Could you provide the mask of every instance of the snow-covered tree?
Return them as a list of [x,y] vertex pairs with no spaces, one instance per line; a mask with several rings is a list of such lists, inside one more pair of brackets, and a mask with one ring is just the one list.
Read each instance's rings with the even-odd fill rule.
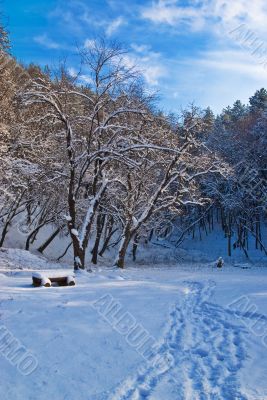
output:
[[[76,87],[64,69],[55,81],[43,78],[37,78],[33,83],[22,95],[24,104],[31,107],[43,104],[43,115],[39,118],[50,125],[58,137],[60,153],[58,162],[66,179],[65,196],[68,212],[66,216],[69,231],[72,239],[74,255],[74,265],[76,269],[85,267],[85,254],[92,228],[94,218],[99,206],[102,197],[109,186],[116,183],[112,165],[119,162],[121,166],[134,163],[127,155],[132,147],[136,145],[134,133],[139,131],[144,117],[147,113],[147,102],[137,89],[135,72],[131,69],[126,68],[123,57],[124,53],[117,45],[110,47],[103,41],[96,42],[90,48],[82,51],[82,61],[91,82],[91,87]],[[139,115],[131,124],[131,115]]]
[[253,113],[265,112],[267,108],[267,90],[263,88],[259,89],[261,90],[257,90],[255,94],[249,99],[250,107],[250,112]]
[[6,52],[10,50],[10,42],[9,38],[8,33],[4,27],[1,23],[1,20],[0,22],[0,55],[2,51],[3,52]]

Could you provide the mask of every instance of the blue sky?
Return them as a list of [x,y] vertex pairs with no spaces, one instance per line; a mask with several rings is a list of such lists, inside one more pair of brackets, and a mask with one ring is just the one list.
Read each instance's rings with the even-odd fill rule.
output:
[[[69,69],[74,70],[80,66],[76,52],[77,45],[84,46],[98,35],[105,35],[109,38],[119,40],[130,50],[126,58],[126,62],[136,64],[143,73],[147,86],[161,94],[160,107],[166,111],[178,112],[192,102],[201,107],[210,106],[217,112],[238,99],[248,103],[248,98],[258,89],[267,86],[267,0],[142,0],[2,0],[1,5],[11,36],[13,47],[13,54],[20,60],[26,63],[33,61],[42,65],[55,65],[66,56]],[[249,31],[251,39],[245,41],[242,35]],[[238,29],[242,25],[243,33],[238,36]]]

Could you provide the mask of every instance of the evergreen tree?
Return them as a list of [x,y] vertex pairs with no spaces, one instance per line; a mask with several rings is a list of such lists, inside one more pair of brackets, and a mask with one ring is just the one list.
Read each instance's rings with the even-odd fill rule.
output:
[[215,120],[215,116],[213,112],[210,107],[207,107],[204,111],[203,121],[204,123],[204,129],[205,133],[207,133],[211,132],[214,126]]
[[236,121],[243,117],[247,114],[247,107],[243,104],[242,104],[240,100],[237,100],[233,105],[233,106],[230,111],[231,115],[233,121]]
[[263,88],[261,89],[256,91],[256,93],[249,99],[250,107],[250,112],[254,114],[254,113],[258,113],[266,111],[267,107],[267,90]]

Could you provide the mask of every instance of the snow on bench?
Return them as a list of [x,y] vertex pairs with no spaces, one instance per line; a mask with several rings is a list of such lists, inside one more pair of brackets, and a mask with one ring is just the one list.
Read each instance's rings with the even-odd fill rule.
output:
[[53,283],[57,283],[59,287],[60,286],[74,286],[75,284],[75,278],[71,275],[63,275],[61,274],[57,275],[53,274],[49,275],[49,277],[41,273],[34,272],[32,275],[33,286],[38,287],[43,286],[47,287],[51,287]]

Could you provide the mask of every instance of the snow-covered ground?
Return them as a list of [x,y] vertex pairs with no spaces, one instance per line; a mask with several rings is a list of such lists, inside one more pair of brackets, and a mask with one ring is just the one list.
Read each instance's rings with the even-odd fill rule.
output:
[[[32,288],[31,283],[32,270],[39,270],[48,275],[57,270],[69,272],[68,266],[49,263],[44,259],[19,250],[0,251],[0,400],[41,400],[49,398],[55,400],[139,400],[143,399],[164,400],[267,400],[267,268],[246,265],[247,269],[227,265],[221,270],[214,269],[211,264],[159,265],[155,268],[141,266],[120,271],[106,268],[99,269],[92,273],[78,273],[75,287]],[[12,363],[1,337],[3,326],[37,360],[38,366],[30,374],[24,374],[21,367]]]
[[[196,231],[194,240],[191,235],[185,235],[184,239],[178,248],[174,246],[177,240],[180,235],[180,231],[174,231],[172,235],[165,240],[161,240],[154,238],[148,243],[142,243],[139,247],[137,253],[137,263],[142,265],[147,264],[167,264],[180,262],[195,263],[200,261],[205,262],[215,261],[221,255],[228,263],[243,262],[247,262],[246,256],[242,250],[238,248],[232,249],[232,257],[227,257],[228,248],[227,239],[219,224],[215,224],[215,228],[212,232]],[[9,232],[4,243],[5,247],[16,249],[24,249],[27,237],[18,222],[9,228]],[[58,235],[44,252],[45,257],[55,260],[65,252],[66,248],[70,242],[70,238],[64,235]],[[267,257],[263,251],[255,248],[255,238],[249,234],[249,257],[250,261],[259,265],[264,265],[267,261]],[[54,226],[44,226],[40,231],[34,242],[30,245],[30,249],[33,253],[51,235],[54,230]],[[112,248],[104,254],[104,260],[99,256],[99,263],[107,265],[106,260],[113,262],[117,252],[117,247]],[[61,260],[68,263],[73,259],[73,252],[71,246]],[[267,248],[267,226],[264,222],[262,225],[262,241]],[[88,247],[86,260],[88,265],[91,259],[91,252],[94,242],[93,237]],[[128,253],[126,258],[127,264],[132,261],[131,246],[129,246]],[[231,242],[234,243],[237,239],[235,232]]]

